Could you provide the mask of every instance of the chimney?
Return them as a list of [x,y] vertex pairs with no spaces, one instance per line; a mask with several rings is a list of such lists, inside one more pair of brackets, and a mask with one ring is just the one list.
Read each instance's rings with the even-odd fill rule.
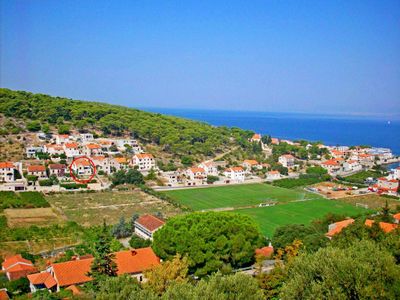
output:
[[137,255],[137,251],[135,250],[131,250],[131,255],[133,256]]

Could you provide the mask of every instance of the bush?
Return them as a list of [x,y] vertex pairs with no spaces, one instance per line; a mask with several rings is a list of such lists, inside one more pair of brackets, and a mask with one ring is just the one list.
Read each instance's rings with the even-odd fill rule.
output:
[[46,179],[44,180],[40,180],[39,183],[40,186],[51,186],[53,185],[53,181],[50,179]]
[[32,132],[36,132],[40,130],[41,129],[41,125],[39,121],[30,121],[32,122],[28,122],[26,126],[27,130],[31,131]]
[[219,177],[217,176],[208,175],[207,178],[207,183],[210,184],[211,184],[219,180]]
[[68,190],[72,189],[87,188],[87,184],[71,183],[63,183],[59,185],[61,186],[59,187],[62,187]]
[[129,241],[129,245],[133,248],[140,248],[149,247],[151,245],[151,241],[149,240],[144,239],[134,234]]

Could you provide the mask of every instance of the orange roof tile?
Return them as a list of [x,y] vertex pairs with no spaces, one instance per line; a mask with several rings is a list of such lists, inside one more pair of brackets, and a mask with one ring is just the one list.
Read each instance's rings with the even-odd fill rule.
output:
[[147,247],[148,248],[144,248],[136,249],[132,250],[122,251],[115,253],[115,259],[118,269],[117,274],[129,274],[140,273],[152,267],[160,264],[160,261],[151,248]]
[[203,173],[206,171],[202,168],[197,167],[193,167],[188,169],[193,173]]
[[31,261],[24,258],[19,254],[12,256],[5,259],[2,264],[2,267],[7,270],[7,269],[16,264],[21,263],[28,264],[32,266],[33,266],[33,263]]
[[267,173],[271,175],[280,174],[280,172],[276,170],[272,170]]
[[49,164],[49,169],[59,170],[60,169],[64,169],[67,167],[63,164]]
[[[386,233],[388,233],[396,229],[398,226],[399,225],[395,224],[384,222],[379,222],[379,227]],[[367,219],[365,222],[365,224],[366,226],[371,227],[372,225],[375,221],[373,220]]]
[[274,248],[271,246],[268,246],[258,249],[255,250],[255,254],[257,255],[261,255],[267,257],[271,257],[274,251]]
[[2,289],[1,291],[0,289],[0,300],[6,300],[10,299],[7,293],[7,291]]
[[28,172],[42,172],[46,171],[46,170],[45,166],[41,165],[29,165],[27,168]]
[[400,220],[400,212],[398,213],[394,215],[393,214],[393,218],[397,219],[395,220]]
[[244,160],[244,163],[246,163],[250,165],[258,165],[259,163],[255,160]]
[[332,229],[327,232],[329,233],[326,233],[326,236],[331,237],[341,232],[343,228],[347,227],[348,226],[353,223],[354,223],[354,219],[349,219],[334,223],[336,226]]
[[261,135],[259,134],[255,134],[252,136],[252,140],[260,140],[261,139]]
[[9,168],[15,168],[14,164],[11,162],[0,162],[0,169]]
[[54,276],[59,286],[68,286],[74,284],[79,284],[87,282],[93,280],[87,275],[90,270],[91,264],[94,259],[90,258],[88,259],[84,259],[59,263],[51,264],[54,272]]
[[139,159],[149,158],[150,159],[154,158],[152,154],[144,153],[141,153],[134,155]]
[[57,284],[57,283],[54,278],[51,274],[50,272],[45,271],[43,272],[27,275],[27,277],[31,284],[35,285],[44,284],[45,284],[47,288],[50,288]]
[[104,156],[92,156],[91,159],[93,160],[102,161],[106,159],[106,157]]
[[332,159],[325,161],[321,163],[322,165],[331,166],[338,166],[339,164],[337,159]]
[[100,145],[96,144],[88,144],[85,146],[89,149],[100,149],[101,148]]
[[146,214],[141,216],[135,221],[150,231],[153,231],[159,228],[165,224],[166,223],[162,220],[152,215]]
[[78,144],[76,143],[65,143],[65,147],[67,148],[74,149],[78,148]]
[[74,295],[78,295],[82,293],[81,292],[79,288],[75,285],[72,285],[64,289],[72,291],[73,296]]
[[127,163],[127,162],[126,158],[122,157],[117,157],[115,158],[114,158],[116,162],[117,162],[121,164]]

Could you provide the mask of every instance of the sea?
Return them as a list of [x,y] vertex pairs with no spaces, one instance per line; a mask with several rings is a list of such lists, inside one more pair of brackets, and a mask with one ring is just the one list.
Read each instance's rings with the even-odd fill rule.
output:
[[312,141],[320,141],[327,145],[346,145],[350,146],[355,145],[368,145],[376,147],[390,148],[395,155],[400,155],[400,120],[391,120],[381,117],[372,117],[332,115],[326,115],[295,113],[262,112],[246,111],[232,111],[185,109],[161,108],[145,108],[145,110],[204,122],[216,126],[238,127],[244,129],[252,130],[257,133],[266,134],[282,139],[296,140],[301,139]]

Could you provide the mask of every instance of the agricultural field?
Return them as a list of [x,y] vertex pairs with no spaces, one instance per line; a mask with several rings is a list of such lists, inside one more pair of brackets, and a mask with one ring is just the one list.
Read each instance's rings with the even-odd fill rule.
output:
[[63,218],[54,212],[52,208],[32,208],[28,209],[4,209],[4,215],[6,218],[8,227],[12,228],[19,227],[28,227],[32,225],[41,226],[47,226],[53,224],[58,224],[63,222],[64,220]]
[[18,193],[6,191],[0,191],[0,210],[8,208],[29,208],[50,207],[49,203],[45,199],[42,193],[36,192],[24,192]]
[[321,196],[301,190],[289,189],[274,186],[266,184],[247,184],[243,185],[235,185],[219,187],[201,188],[194,188],[178,190],[174,190],[165,192],[168,196],[180,203],[195,210],[199,210],[221,208],[234,208],[259,205],[258,204],[272,201],[282,203],[299,200],[305,200],[322,199]]
[[181,211],[170,204],[155,197],[146,194],[138,190],[134,191],[117,191],[107,192],[85,193],[69,193],[57,194],[46,196],[46,200],[59,212],[64,214],[69,221],[74,221],[84,226],[99,225],[105,220],[107,224],[116,224],[122,215],[127,219],[131,218],[134,213],[138,214],[162,212],[165,217],[175,215]]
[[370,212],[371,211],[349,204],[333,200],[320,199],[309,201],[294,202],[279,204],[271,207],[267,207],[235,210],[234,212],[248,215],[254,218],[259,225],[262,233],[270,238],[277,227],[288,224],[310,224],[313,220],[324,217],[328,213],[338,214],[346,216],[355,216]]

